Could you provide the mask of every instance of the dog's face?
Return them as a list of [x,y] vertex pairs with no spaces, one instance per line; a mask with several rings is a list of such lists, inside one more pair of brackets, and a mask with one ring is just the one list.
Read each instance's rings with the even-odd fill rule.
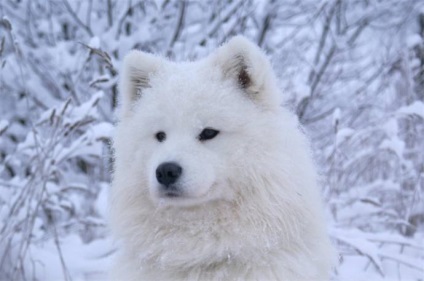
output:
[[238,148],[236,144],[245,121],[238,116],[253,106],[246,100],[236,108],[233,104],[238,97],[226,93],[231,89],[233,85],[223,85],[218,73],[201,73],[205,66],[197,65],[166,67],[163,72],[151,77],[150,82],[150,88],[146,89],[134,109],[132,120],[140,123],[135,134],[144,136],[138,144],[144,155],[143,159],[147,182],[151,197],[155,201],[167,204],[191,205],[211,200],[224,199],[232,196],[228,190],[224,191],[223,187],[228,185],[226,181],[229,170],[232,155],[236,154]]
[[[255,144],[258,136],[266,132],[258,132],[258,122],[264,123],[264,118],[278,106],[274,96],[266,96],[267,90],[264,85],[272,82],[262,80],[272,75],[260,73],[267,67],[260,64],[266,62],[261,52],[241,39],[238,50],[225,45],[217,53],[200,62],[176,64],[141,52],[133,52],[126,58],[121,79],[121,89],[123,96],[120,127],[122,133],[117,135],[117,151],[128,163],[128,176],[133,178],[133,188],[145,189],[154,203],[161,205],[191,206],[215,200],[232,200],[238,191],[232,187],[238,179],[229,176],[236,170],[248,163],[241,163],[242,155],[259,146]],[[123,169],[124,163],[116,168]],[[256,55],[259,60],[252,62]]]

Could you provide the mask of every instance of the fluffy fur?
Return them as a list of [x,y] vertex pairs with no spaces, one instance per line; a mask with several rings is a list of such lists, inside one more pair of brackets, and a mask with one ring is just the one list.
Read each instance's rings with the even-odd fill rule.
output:
[[[132,51],[124,60],[120,81],[121,107],[114,141],[115,151],[115,171],[111,197],[111,223],[116,236],[121,244],[120,254],[111,279],[132,281],[151,280],[328,280],[334,254],[325,230],[314,168],[306,139],[299,130],[296,117],[281,105],[280,96],[269,61],[257,46],[242,37],[235,37],[206,58],[195,62],[174,63],[147,53]],[[177,198],[161,196],[155,170],[162,162],[177,162],[184,169],[178,183],[185,195]],[[205,127],[221,131],[215,138],[201,142],[197,137]],[[164,142],[156,141],[155,134],[160,131],[167,133]]]

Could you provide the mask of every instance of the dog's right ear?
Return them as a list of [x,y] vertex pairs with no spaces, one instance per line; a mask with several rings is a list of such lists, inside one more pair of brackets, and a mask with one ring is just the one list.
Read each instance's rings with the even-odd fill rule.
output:
[[151,76],[155,74],[163,62],[163,60],[151,54],[136,50],[133,50],[125,56],[121,69],[120,76],[119,88],[121,103],[121,111],[124,115],[130,112],[132,107],[137,100],[141,98],[145,89],[150,87],[150,82]]

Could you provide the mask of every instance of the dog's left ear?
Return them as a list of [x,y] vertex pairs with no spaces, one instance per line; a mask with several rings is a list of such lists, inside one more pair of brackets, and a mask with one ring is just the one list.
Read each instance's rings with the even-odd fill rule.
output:
[[223,71],[224,79],[229,79],[233,80],[237,87],[244,91],[247,97],[260,104],[273,108],[278,107],[281,101],[274,73],[268,58],[258,46],[242,36],[236,36],[219,48],[214,55],[213,59],[215,64]]

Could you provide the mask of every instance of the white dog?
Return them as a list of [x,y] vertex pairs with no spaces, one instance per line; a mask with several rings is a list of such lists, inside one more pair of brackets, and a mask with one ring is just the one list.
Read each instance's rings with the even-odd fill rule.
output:
[[129,281],[154,280],[328,280],[333,259],[333,250],[326,233],[314,168],[307,141],[299,130],[296,116],[280,106],[280,95],[270,63],[258,47],[243,37],[235,37],[206,58],[195,62],[175,63],[156,56],[134,50],[124,59],[120,82],[121,108],[114,142],[116,159],[114,179],[111,195],[111,211],[112,227],[122,246],[120,255],[112,274],[112,279]]

